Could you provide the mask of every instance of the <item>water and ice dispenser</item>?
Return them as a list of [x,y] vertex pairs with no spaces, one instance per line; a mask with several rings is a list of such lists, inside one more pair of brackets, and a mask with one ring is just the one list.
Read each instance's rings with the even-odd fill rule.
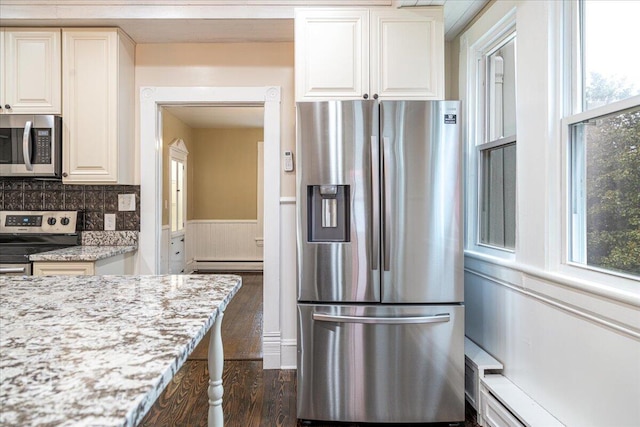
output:
[[350,185],[309,185],[307,189],[308,208],[307,212],[308,216],[308,242],[349,242],[349,213]]

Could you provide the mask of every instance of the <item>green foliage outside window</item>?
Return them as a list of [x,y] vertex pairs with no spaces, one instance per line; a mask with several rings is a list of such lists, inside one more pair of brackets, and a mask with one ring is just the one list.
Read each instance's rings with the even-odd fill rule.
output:
[[[587,264],[597,267],[620,271],[640,276],[640,106],[622,112],[588,121],[584,126],[586,157],[586,246]],[[588,102],[605,104],[612,96],[619,97],[620,93],[612,94],[611,91],[619,92],[627,90],[618,82],[610,82],[596,74],[592,79],[592,86],[587,90]]]

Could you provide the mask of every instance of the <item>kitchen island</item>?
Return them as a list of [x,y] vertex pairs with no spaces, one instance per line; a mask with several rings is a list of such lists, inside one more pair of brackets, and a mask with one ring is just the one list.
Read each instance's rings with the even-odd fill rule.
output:
[[0,426],[45,425],[86,426],[136,426],[199,342],[213,326],[213,331],[209,351],[209,425],[222,425],[222,349],[220,327],[224,310],[241,285],[241,277],[229,275],[166,275],[162,276],[13,276],[0,279]]

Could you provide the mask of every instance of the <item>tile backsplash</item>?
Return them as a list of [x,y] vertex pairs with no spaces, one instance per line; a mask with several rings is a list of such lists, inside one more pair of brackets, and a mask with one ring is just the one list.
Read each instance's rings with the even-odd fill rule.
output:
[[[65,185],[57,181],[8,179],[0,178],[0,210],[77,210],[84,213],[84,231],[99,231],[104,230],[104,213],[116,213],[116,230],[125,230],[140,231],[140,186],[136,185]],[[118,212],[118,194],[136,194],[136,211]]]

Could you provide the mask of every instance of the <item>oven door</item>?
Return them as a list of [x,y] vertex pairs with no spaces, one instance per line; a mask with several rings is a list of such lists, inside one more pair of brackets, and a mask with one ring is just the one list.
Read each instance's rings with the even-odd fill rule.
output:
[[32,275],[32,267],[31,263],[25,263],[23,264],[0,264],[0,276],[21,275]]
[[0,115],[0,177],[40,177],[61,178],[61,120],[60,116],[44,115]]

